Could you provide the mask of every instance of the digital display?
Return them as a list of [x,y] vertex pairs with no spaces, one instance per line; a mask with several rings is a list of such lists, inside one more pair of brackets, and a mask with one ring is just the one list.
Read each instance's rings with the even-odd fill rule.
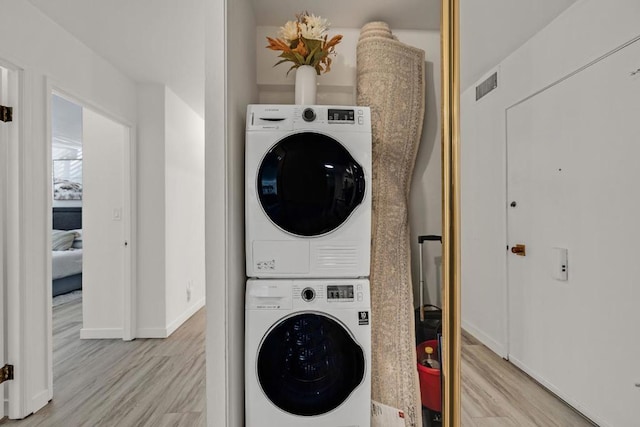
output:
[[355,122],[355,113],[353,109],[328,109],[328,118],[329,122]]
[[354,300],[354,289],[353,285],[327,285],[327,301],[338,300]]

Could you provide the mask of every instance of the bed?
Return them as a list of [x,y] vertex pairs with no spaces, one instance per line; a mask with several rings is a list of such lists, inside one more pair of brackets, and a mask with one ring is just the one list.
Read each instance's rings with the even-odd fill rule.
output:
[[52,295],[55,296],[82,289],[82,207],[54,207],[53,212],[52,251]]

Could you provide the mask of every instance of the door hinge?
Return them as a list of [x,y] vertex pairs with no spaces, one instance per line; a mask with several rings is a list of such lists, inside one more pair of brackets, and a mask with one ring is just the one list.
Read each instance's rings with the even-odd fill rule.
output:
[[14,378],[14,366],[9,364],[7,364],[0,368],[0,383],[2,383],[9,380],[13,380]]
[[12,122],[13,114],[13,108],[0,105],[0,121],[7,122]]

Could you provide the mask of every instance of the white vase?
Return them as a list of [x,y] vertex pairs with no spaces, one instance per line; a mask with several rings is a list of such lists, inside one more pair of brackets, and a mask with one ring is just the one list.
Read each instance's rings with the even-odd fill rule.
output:
[[316,101],[317,85],[316,81],[317,73],[314,67],[307,65],[302,65],[296,69],[295,90],[295,104],[302,105],[315,105]]

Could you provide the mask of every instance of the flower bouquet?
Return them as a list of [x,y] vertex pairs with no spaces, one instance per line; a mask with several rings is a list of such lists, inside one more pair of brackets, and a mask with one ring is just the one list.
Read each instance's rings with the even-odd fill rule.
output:
[[317,75],[330,71],[332,59],[329,54],[335,54],[335,46],[342,40],[342,35],[337,35],[328,40],[327,31],[329,27],[327,20],[304,11],[303,13],[296,15],[296,20],[287,22],[280,30],[278,38],[267,37],[269,44],[266,48],[277,51],[281,51],[280,60],[274,66],[287,62],[293,63],[287,74],[292,70],[305,65],[313,67]]

